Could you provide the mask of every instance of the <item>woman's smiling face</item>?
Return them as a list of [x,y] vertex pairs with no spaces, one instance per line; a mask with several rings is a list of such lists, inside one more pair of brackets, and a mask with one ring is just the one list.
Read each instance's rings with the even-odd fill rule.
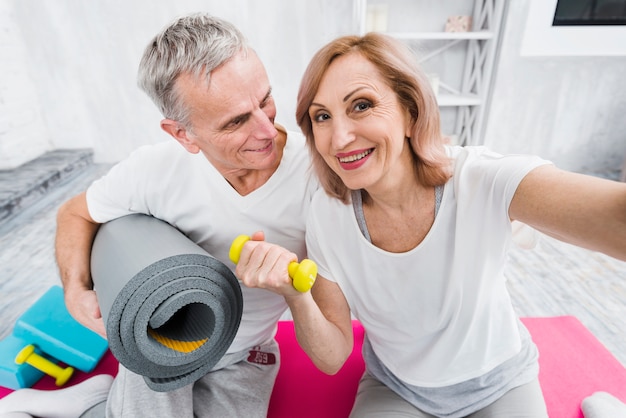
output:
[[[401,107],[397,95],[388,85],[379,72],[376,66],[360,54],[355,52],[339,57],[331,63],[323,77],[309,111],[316,148],[333,171],[339,175],[348,188],[355,190],[363,188],[367,189],[388,183],[389,175],[404,169],[406,161],[411,162],[410,151],[406,139],[410,134],[411,121],[406,110]],[[402,164],[398,162],[402,155]]]

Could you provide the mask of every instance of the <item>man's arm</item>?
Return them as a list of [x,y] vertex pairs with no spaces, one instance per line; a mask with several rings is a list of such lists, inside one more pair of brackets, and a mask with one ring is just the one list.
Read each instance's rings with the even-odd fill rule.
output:
[[101,335],[105,336],[105,327],[101,315],[90,272],[90,259],[92,243],[100,224],[92,219],[87,208],[86,193],[83,192],[64,203],[60,208],[57,215],[57,228],[55,244],[56,258],[64,290],[66,306],[71,315],[80,323]]

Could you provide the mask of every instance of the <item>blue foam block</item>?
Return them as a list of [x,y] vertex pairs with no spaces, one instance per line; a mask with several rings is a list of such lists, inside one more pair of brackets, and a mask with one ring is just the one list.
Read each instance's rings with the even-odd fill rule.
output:
[[29,343],[37,346],[44,352],[66,364],[85,372],[89,372],[93,370],[108,348],[107,340],[77,322],[68,312],[64,302],[63,291],[60,286],[53,286],[43,295],[17,320],[13,331],[14,335]]
[[[13,335],[9,335],[4,339],[0,341],[0,386],[15,390],[23,388],[30,387],[45,375],[44,373],[26,363],[21,365],[15,364],[15,359],[20,350],[29,344],[29,343]],[[40,351],[36,349],[35,352],[41,355]]]

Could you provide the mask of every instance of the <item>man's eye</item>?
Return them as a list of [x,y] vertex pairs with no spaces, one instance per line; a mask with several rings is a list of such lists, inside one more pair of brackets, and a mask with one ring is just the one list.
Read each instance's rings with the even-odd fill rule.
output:
[[245,118],[236,118],[228,123],[227,127],[231,129],[236,128],[242,124],[244,122]]
[[263,108],[272,103],[273,99],[274,98],[270,95],[266,97],[260,105],[261,108]]

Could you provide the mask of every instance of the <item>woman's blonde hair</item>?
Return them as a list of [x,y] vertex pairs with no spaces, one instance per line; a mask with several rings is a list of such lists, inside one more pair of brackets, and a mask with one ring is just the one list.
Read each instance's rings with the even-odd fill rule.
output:
[[376,33],[369,33],[363,36],[344,36],[336,39],[325,46],[315,54],[304,73],[298,93],[296,119],[306,139],[312,158],[313,167],[327,193],[347,203],[349,199],[350,192],[339,176],[330,169],[315,147],[312,124],[309,114],[309,108],[318,90],[321,81],[330,64],[338,57],[352,53],[359,53],[377,67],[380,74],[397,95],[400,103],[410,114],[413,124],[412,135],[409,141],[415,157],[416,170],[419,181],[426,185],[434,186],[444,184],[450,177],[450,161],[446,153],[440,126],[440,114],[436,98],[426,75],[416,63],[416,58],[409,48],[397,40],[387,35]]

